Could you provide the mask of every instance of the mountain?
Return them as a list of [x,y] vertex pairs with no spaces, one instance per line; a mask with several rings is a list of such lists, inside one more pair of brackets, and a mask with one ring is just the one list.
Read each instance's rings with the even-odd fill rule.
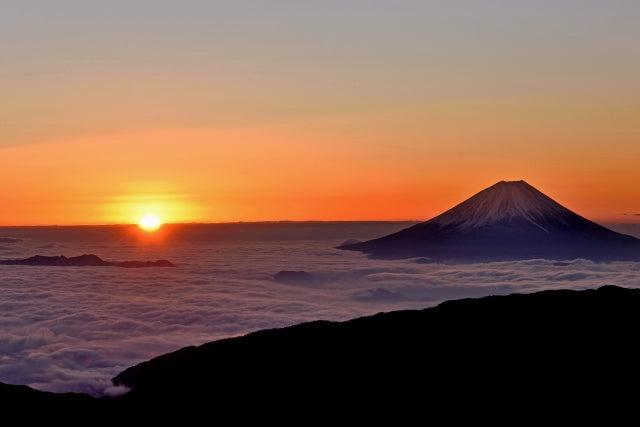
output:
[[88,254],[72,257],[67,257],[62,255],[58,256],[51,256],[35,255],[31,257],[22,259],[12,259],[0,260],[0,264],[9,265],[20,265],[43,266],[112,266],[113,263],[105,261],[95,255]]
[[620,384],[640,379],[640,370],[635,363],[638,353],[634,339],[640,305],[640,290],[609,286],[585,290],[552,290],[533,293],[452,300],[421,310],[401,310],[357,318],[345,322],[314,321],[283,328],[269,329],[179,350],[126,369],[114,378],[113,383],[133,387],[122,399],[134,409],[174,405],[184,411],[201,411],[214,403],[216,413],[237,413],[238,420],[256,414],[292,421],[313,414],[314,420],[330,421],[345,416],[370,422],[382,417],[415,419],[418,414],[451,415],[448,405],[469,410],[477,403],[484,410],[523,405],[531,412],[542,402],[575,398],[593,398],[617,395]]
[[560,421],[566,425],[604,413],[608,426],[636,413],[639,394],[634,386],[640,379],[639,352],[636,340],[640,306],[640,290],[609,285],[594,289],[541,291],[528,294],[499,295],[451,300],[426,309],[392,311],[340,322],[318,320],[280,328],[261,330],[167,353],[124,370],[112,382],[131,387],[130,391],[118,398],[93,398],[72,393],[60,394],[41,392],[22,386],[0,384],[4,420],[17,415],[21,421],[65,421],[65,425],[107,424],[148,425],[171,419],[176,425],[206,424],[243,425],[249,423],[295,425],[344,423],[365,424],[414,425],[417,419],[445,419],[451,423],[483,420],[513,423]]
[[68,257],[62,255],[56,256],[51,256],[35,255],[31,257],[22,259],[10,259],[0,260],[0,264],[5,265],[18,265],[41,266],[113,266],[132,268],[149,267],[173,267],[174,265],[169,260],[146,261],[140,261],[134,260],[130,261],[112,262],[103,260],[99,257],[93,254],[85,254],[80,256]]
[[326,423],[345,417],[369,424],[382,419],[393,420],[393,425],[422,416],[456,416],[451,407],[479,416],[488,412],[498,418],[504,409],[530,417],[550,409],[545,404],[581,399],[585,402],[624,394],[620,385],[640,380],[640,370],[635,362],[638,353],[634,339],[640,305],[640,290],[609,286],[585,290],[554,290],[532,293],[451,300],[423,310],[401,310],[336,322],[318,320],[282,328],[270,329],[190,347],[166,354],[127,369],[115,377],[113,383],[132,387],[120,402],[145,414],[156,408],[178,408],[183,413],[209,412],[220,416],[233,414],[239,424],[253,416],[298,424],[308,418]]
[[360,251],[376,258],[403,258],[422,257],[433,261],[472,262],[542,258],[559,260],[581,258],[599,261],[624,260],[640,260],[640,239],[616,232],[589,220],[569,210],[527,183],[522,181],[501,181],[483,190],[445,212],[429,220],[379,238],[357,243],[339,245],[339,249]]

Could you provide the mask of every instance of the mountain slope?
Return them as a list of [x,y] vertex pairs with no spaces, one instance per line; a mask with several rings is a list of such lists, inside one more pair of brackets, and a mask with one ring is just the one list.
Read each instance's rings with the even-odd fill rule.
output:
[[216,341],[164,355],[125,370],[114,379],[114,383],[131,386],[132,390],[122,398],[122,403],[143,412],[157,407],[174,407],[187,414],[205,410],[218,414],[234,414],[238,421],[256,414],[284,421],[307,419],[330,421],[346,416],[369,423],[386,417],[399,421],[403,416],[413,419],[420,414],[454,416],[449,405],[468,411],[475,405],[498,416],[504,408],[527,408],[526,413],[541,413],[556,401],[567,405],[567,399],[598,400],[615,396],[623,383],[632,383],[640,377],[640,370],[632,363],[618,363],[623,360],[634,361],[638,354],[634,340],[640,304],[640,290],[606,286],[594,290],[558,290],[448,301],[432,308],[381,313],[344,322],[315,321],[284,328],[258,331],[244,336]]
[[185,425],[214,424],[230,425],[261,424],[295,425],[348,423],[363,424],[415,425],[419,419],[457,421],[506,421],[510,424],[535,421],[575,424],[578,418],[593,422],[597,414],[608,417],[602,424],[610,425],[636,414],[640,373],[636,340],[640,309],[640,290],[609,285],[587,290],[551,290],[532,293],[451,300],[430,308],[382,313],[342,322],[314,321],[277,329],[270,329],[177,350],[129,368],[114,377],[114,383],[133,387],[120,398],[100,399],[68,393],[59,395],[0,383],[0,393],[5,419],[43,422],[64,421],[66,425],[116,424],[133,425],[170,424]]
[[598,261],[617,260],[640,260],[640,239],[618,233],[589,220],[571,211],[553,200],[524,181],[501,181],[475,195],[434,218],[392,234],[368,241],[338,246],[342,249],[361,251],[377,258],[395,258],[426,257],[436,261],[491,261],[536,258],[563,259],[587,258]]

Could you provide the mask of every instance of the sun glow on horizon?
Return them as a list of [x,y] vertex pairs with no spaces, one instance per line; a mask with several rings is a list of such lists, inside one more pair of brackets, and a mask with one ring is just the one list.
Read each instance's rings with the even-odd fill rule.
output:
[[144,230],[149,232],[157,230],[162,224],[162,222],[158,216],[149,214],[151,215],[146,215],[141,218],[138,224],[140,228]]

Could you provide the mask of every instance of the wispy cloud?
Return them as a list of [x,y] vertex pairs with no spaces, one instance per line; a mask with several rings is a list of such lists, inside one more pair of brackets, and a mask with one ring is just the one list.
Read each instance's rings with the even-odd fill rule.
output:
[[4,237],[0,237],[0,243],[15,243],[23,241],[24,240],[20,238]]

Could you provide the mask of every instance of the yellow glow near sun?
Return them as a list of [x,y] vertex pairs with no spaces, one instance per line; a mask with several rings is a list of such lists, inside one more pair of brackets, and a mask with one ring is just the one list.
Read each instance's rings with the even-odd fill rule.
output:
[[139,223],[139,227],[146,231],[154,231],[158,229],[162,225],[162,221],[155,215],[146,215],[140,219]]

